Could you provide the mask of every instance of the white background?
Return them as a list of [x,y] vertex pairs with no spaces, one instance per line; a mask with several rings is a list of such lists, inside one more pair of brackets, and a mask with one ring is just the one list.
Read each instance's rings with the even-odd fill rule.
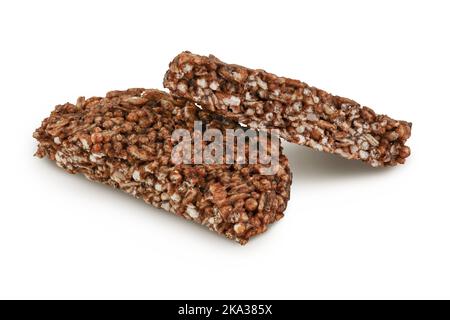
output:
[[[0,2],[1,173],[0,234],[0,298],[303,298],[450,298],[449,126],[450,22],[448,1],[313,1],[306,3],[298,1],[159,1],[4,1]],[[403,167],[378,169],[294,145],[285,144],[294,176],[290,202],[284,218],[266,233],[242,247],[203,228],[151,207],[121,192],[66,173],[49,161],[32,157],[36,147],[32,134],[57,103],[74,102],[79,95],[104,95],[108,90],[135,87],[162,88],[162,78],[171,59],[184,49],[204,55],[211,53],[227,62],[240,64],[299,79],[336,94],[349,97],[397,119],[412,121],[411,156]]]

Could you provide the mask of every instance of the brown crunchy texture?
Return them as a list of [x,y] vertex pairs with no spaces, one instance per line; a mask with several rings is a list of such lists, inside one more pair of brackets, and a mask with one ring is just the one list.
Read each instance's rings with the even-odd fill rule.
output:
[[171,152],[175,143],[171,140],[172,131],[177,128],[185,128],[193,132],[194,120],[201,120],[209,126],[223,131],[227,128],[236,128],[237,124],[230,121],[226,121],[198,108],[193,104],[183,99],[177,99],[159,90],[130,89],[125,91],[113,91],[108,93],[105,98],[95,97],[86,100],[81,96],[75,104],[68,103],[58,106],[36,131],[33,136],[39,141],[37,157],[47,157],[70,173],[82,173],[89,179],[118,188],[156,207],[161,208],[205,226],[214,231],[244,244],[253,236],[265,231],[268,225],[282,218],[290,194],[291,176],[286,157],[280,153],[280,160],[276,175],[260,175],[261,165],[173,164],[171,160]]
[[308,146],[320,151],[338,154],[349,159],[360,159],[374,166],[390,166],[404,163],[411,150],[405,144],[411,133],[411,122],[395,120],[385,115],[378,115],[371,109],[349,99],[332,95],[322,90],[312,87],[301,81],[276,76],[263,70],[255,70],[232,64],[227,64],[212,56],[206,57],[184,52],[176,57],[170,64],[164,80],[164,86],[177,96],[187,98],[203,107],[226,118],[257,129],[279,129],[281,137],[291,142]]

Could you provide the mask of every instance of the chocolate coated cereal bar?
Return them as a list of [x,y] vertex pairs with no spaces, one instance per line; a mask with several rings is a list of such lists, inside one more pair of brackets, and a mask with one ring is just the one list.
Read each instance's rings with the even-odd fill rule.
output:
[[206,57],[184,52],[176,57],[170,64],[164,80],[164,86],[177,96],[189,99],[202,107],[226,118],[257,129],[279,129],[281,137],[291,142],[311,147],[317,150],[337,154],[349,159],[359,159],[373,166],[390,166],[404,163],[411,150],[404,144],[410,136],[411,122],[395,120],[385,115],[378,115],[371,109],[349,99],[332,95],[322,90],[312,87],[301,81],[276,76],[263,70],[255,70],[232,64],[227,64],[212,56]]
[[237,128],[237,124],[197,108],[192,103],[157,90],[131,89],[124,91],[111,91],[104,98],[94,97],[86,100],[81,96],[75,104],[68,103],[58,106],[33,134],[39,143],[36,155],[54,160],[56,164],[71,173],[82,173],[89,179],[118,188],[152,205],[201,224],[218,233],[244,244],[253,236],[265,231],[268,225],[282,218],[289,198],[291,175],[286,157],[280,153],[276,174],[270,175],[260,174],[262,164],[174,164],[171,155],[175,143],[171,138],[172,130],[183,128],[192,132],[196,119],[223,132],[227,128]]

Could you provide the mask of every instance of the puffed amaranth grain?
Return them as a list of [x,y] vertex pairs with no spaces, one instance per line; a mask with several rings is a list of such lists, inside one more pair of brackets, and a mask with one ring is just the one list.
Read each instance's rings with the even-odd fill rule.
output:
[[268,225],[282,218],[290,194],[291,174],[286,157],[280,153],[278,170],[272,175],[262,175],[260,164],[174,164],[171,158],[174,142],[171,138],[172,130],[183,128],[193,132],[195,120],[205,122],[209,127],[221,130],[237,128],[237,124],[201,110],[187,100],[174,98],[170,95],[157,90],[131,89],[124,91],[113,91],[108,93],[105,98],[95,97],[86,100],[81,96],[75,104],[68,103],[58,106],[33,134],[39,143],[36,155],[54,160],[56,164],[71,173],[82,173],[89,179],[118,188],[152,205],[201,224],[244,245],[253,236],[265,231]]
[[170,64],[164,80],[164,86],[177,96],[186,98],[215,113],[253,128],[265,130],[275,128],[280,130],[280,136],[288,141],[313,148],[317,150],[337,154],[348,159],[359,159],[373,166],[391,166],[404,163],[406,158],[410,155],[410,148],[404,144],[411,134],[411,123],[393,119],[385,115],[376,114],[373,110],[349,99],[333,95],[300,81],[282,77],[260,70],[255,70],[232,64],[226,64],[210,54],[210,57],[196,55],[189,52],[182,52]]

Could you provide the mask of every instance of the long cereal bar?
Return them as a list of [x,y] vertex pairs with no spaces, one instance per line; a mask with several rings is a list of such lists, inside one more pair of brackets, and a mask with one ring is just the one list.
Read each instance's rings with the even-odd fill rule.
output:
[[281,155],[277,172],[273,175],[260,175],[261,165],[213,164],[174,164],[170,157],[175,143],[171,138],[172,130],[183,128],[193,131],[195,119],[222,131],[228,128],[236,128],[236,124],[197,108],[188,100],[174,98],[168,94],[157,90],[131,89],[126,91],[111,91],[103,98],[78,99],[76,104],[66,103],[57,107],[35,132],[33,136],[39,141],[37,157],[48,157],[70,173],[82,173],[89,179],[118,188],[152,205],[201,224],[218,233],[244,244],[253,236],[265,231],[268,225],[282,218],[289,198],[291,175],[286,156]]
[[239,122],[252,128],[263,129],[275,128],[280,130],[280,136],[291,142],[311,147],[317,150],[337,154],[349,159],[360,159],[374,166],[382,166],[403,164],[410,153],[410,148],[404,145],[411,133],[411,123],[395,120],[385,115],[378,115],[371,109],[349,99],[332,95],[322,90],[312,87],[301,81],[276,76],[263,70],[253,70],[237,65],[227,64],[212,56],[206,57],[184,52],[176,57],[170,64],[164,80],[164,86],[171,90],[172,94],[189,99],[199,104],[204,108],[221,115],[228,119]]

